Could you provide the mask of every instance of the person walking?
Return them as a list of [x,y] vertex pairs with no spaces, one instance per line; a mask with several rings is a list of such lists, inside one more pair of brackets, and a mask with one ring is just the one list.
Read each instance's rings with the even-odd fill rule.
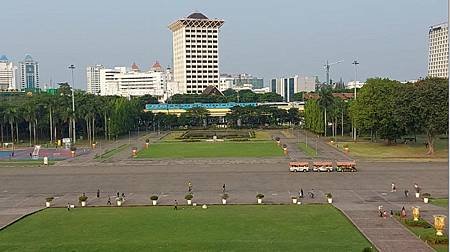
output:
[[192,185],[191,181],[188,181],[188,191],[189,193],[192,192]]
[[304,193],[302,187],[299,192],[299,197],[302,198],[304,197]]
[[224,194],[226,190],[226,186],[224,183],[222,187],[222,191]]
[[314,199],[314,190],[313,188],[310,192],[310,198],[313,199]]
[[410,191],[406,190],[404,192],[405,197],[408,198],[409,194],[409,192]]
[[391,192],[396,192],[396,187],[394,183],[392,181],[391,188]]
[[70,203],[68,203],[67,206],[67,210],[70,211]]
[[97,190],[97,195],[96,195],[98,199],[100,196],[100,189]]
[[178,208],[178,204],[177,200],[175,200],[174,205],[174,210],[177,210]]
[[125,194],[123,192],[121,195],[123,201],[125,201]]
[[118,198],[120,197],[120,193],[118,191],[116,195],[117,195],[117,199]]
[[112,202],[111,204],[111,200],[109,196],[108,198],[107,205],[110,206],[111,206]]

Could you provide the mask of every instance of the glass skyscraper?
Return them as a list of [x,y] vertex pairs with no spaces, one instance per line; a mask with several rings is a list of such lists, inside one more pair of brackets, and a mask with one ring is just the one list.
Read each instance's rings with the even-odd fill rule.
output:
[[32,89],[36,89],[40,88],[39,83],[39,65],[37,61],[34,61],[31,55],[26,55],[24,61],[20,62],[19,61],[20,77],[20,86],[21,90]]

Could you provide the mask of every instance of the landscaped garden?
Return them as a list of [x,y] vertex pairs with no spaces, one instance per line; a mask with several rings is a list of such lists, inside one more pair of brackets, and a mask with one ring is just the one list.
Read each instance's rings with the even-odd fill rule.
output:
[[212,158],[225,157],[272,157],[283,156],[283,151],[274,141],[255,141],[231,142],[164,142],[151,144],[149,148],[139,151],[137,155],[138,158],[203,158],[208,157]]
[[440,252],[448,251],[448,238],[445,234],[442,236],[436,236],[436,229],[430,224],[423,219],[419,219],[415,221],[411,219],[400,218],[397,214],[396,218],[411,231],[422,240],[427,243],[437,251]]
[[170,207],[94,208],[78,208],[68,211],[62,208],[57,209],[53,208],[44,210],[26,218],[0,232],[0,251],[149,251],[154,250],[177,251],[337,251],[360,251],[371,245],[363,236],[340,212],[330,205],[236,205],[234,206],[211,206],[207,208],[179,206],[177,211]]

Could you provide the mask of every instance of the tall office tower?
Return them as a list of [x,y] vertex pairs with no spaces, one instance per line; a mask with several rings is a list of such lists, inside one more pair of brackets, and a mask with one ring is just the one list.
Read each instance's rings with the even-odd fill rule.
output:
[[293,101],[294,94],[300,92],[311,92],[315,91],[315,77],[300,76],[296,75],[293,77],[273,79],[271,81],[271,92],[275,92],[283,97],[284,101],[289,102]]
[[20,86],[21,90],[30,89],[40,88],[39,83],[39,66],[38,62],[33,60],[33,59],[30,55],[26,55],[24,61],[20,62],[19,61],[20,79]]
[[443,23],[437,25],[431,26],[429,30],[429,46],[428,69],[428,76],[433,77],[437,77],[448,78],[448,62],[449,58],[448,52],[449,48],[448,41],[448,23]]
[[3,56],[0,56],[0,90],[12,90],[16,89],[16,71],[17,67],[14,66],[12,62],[8,60],[8,59],[5,55],[1,55]]
[[100,94],[100,70],[105,68],[104,67],[103,65],[96,65],[94,66],[88,66],[86,70],[87,74],[87,93],[96,94]]
[[200,13],[193,13],[186,18],[180,19],[169,25],[169,29],[173,32],[173,67],[174,81],[179,83],[181,93],[201,93],[207,86],[212,85],[219,87],[219,29],[225,21],[217,19],[209,19],[204,15]]

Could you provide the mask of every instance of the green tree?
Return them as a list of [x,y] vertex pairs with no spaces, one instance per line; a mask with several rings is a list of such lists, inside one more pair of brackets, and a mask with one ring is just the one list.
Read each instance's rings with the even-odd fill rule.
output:
[[434,154],[435,146],[434,146],[437,135],[445,133],[448,131],[448,107],[449,103],[448,94],[448,79],[438,78],[428,78],[414,84],[415,94],[415,101],[417,105],[414,109],[414,111],[418,116],[417,124],[425,132],[427,136],[428,150],[427,154],[431,155]]

